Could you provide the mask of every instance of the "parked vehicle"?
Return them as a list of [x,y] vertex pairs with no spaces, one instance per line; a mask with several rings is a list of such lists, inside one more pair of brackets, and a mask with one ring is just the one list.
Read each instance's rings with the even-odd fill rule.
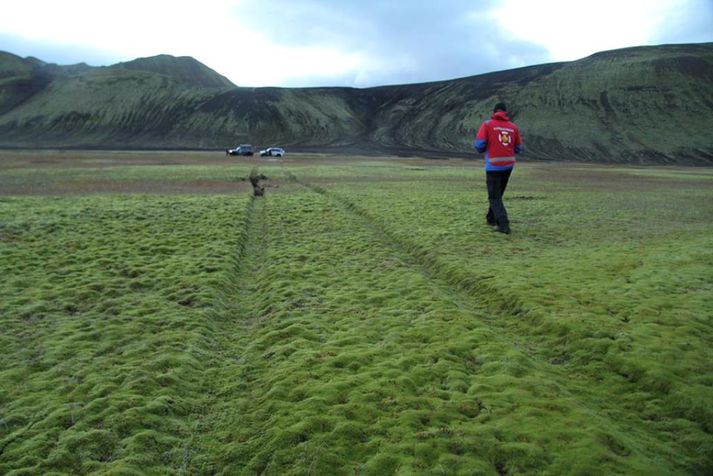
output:
[[260,156],[271,156],[280,157],[284,156],[285,152],[283,148],[277,147],[270,147],[268,148],[260,151]]
[[252,145],[248,144],[242,144],[237,147],[232,149],[226,149],[226,155],[252,156],[254,155],[254,149]]

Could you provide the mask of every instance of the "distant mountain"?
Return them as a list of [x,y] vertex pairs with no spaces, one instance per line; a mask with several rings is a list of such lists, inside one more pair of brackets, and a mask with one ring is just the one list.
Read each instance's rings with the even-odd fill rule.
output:
[[117,64],[109,67],[110,69],[121,70],[143,71],[147,72],[160,74],[172,78],[181,82],[190,87],[221,88],[233,88],[236,86],[226,78],[220,75],[203,64],[190,57],[175,57],[168,55],[160,55],[152,57],[142,58],[131,61]]
[[523,131],[527,157],[533,159],[641,163],[670,163],[713,164],[713,43],[630,48],[599,53],[577,61],[534,66],[440,82],[360,89],[348,88],[241,88],[192,58],[161,55],[102,68],[83,65],[59,66],[0,52],[0,147],[188,148],[222,148],[244,142],[260,145],[281,145],[295,149],[333,149],[435,155],[471,153],[474,133],[499,99],[508,103],[512,115]]

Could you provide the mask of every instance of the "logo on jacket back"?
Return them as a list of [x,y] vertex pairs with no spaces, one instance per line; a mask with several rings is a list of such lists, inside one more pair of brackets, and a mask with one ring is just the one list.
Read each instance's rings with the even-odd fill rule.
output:
[[500,127],[494,127],[494,130],[497,131],[497,136],[499,141],[503,146],[507,147],[512,144],[513,139],[511,134],[514,133],[514,130],[510,128]]

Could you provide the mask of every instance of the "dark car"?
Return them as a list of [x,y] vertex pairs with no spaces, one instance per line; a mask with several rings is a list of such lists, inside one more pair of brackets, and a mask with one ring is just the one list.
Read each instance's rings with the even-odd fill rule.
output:
[[232,149],[226,149],[226,155],[250,156],[254,156],[254,149],[252,145],[248,144],[242,144],[237,147]]

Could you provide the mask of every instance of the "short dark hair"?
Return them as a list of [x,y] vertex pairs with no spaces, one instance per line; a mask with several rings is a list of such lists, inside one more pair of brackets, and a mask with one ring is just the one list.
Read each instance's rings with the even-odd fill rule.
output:
[[502,111],[507,112],[507,108],[504,102],[498,102],[494,107],[493,112]]

